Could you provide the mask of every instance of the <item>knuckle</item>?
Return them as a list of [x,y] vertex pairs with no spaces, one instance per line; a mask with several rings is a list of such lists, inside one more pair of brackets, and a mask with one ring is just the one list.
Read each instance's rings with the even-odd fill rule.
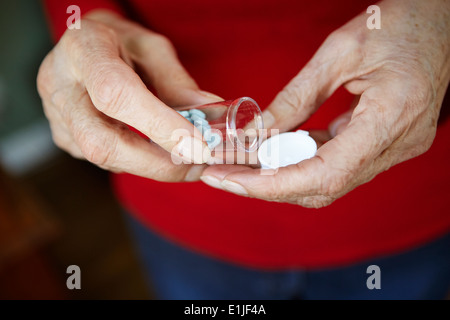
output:
[[72,87],[68,87],[66,88],[61,88],[53,90],[49,98],[49,103],[54,106],[60,110],[65,110],[67,103],[70,98],[68,97],[71,93]]
[[91,28],[91,32],[95,32],[97,35],[107,39],[111,41],[116,41],[117,37],[117,34],[115,30],[111,27],[103,23],[99,22],[89,21],[89,22],[88,26]]
[[63,52],[72,53],[70,54],[79,56],[82,51],[85,50],[83,35],[86,29],[90,29],[89,25],[84,25],[82,30],[82,32],[67,29],[60,39],[56,47],[60,49]]
[[313,208],[317,209],[328,206],[329,205],[335,200],[331,197],[320,195],[316,196],[303,197],[297,200],[297,205],[308,208]]
[[335,174],[324,179],[323,179],[319,189],[318,196],[327,198],[331,199],[335,199],[339,197],[345,193],[345,188],[349,183],[351,174],[348,172],[345,173]]
[[[412,122],[422,114],[431,111],[430,105],[432,105],[433,97],[434,93],[432,89],[428,87],[429,83],[423,83],[417,82],[411,89],[411,93],[408,97],[406,104],[406,109],[408,117],[410,122]],[[437,117],[435,117],[436,123],[437,121]]]
[[83,28],[80,30],[73,30],[67,29],[63,35],[57,45],[61,47],[67,52],[72,52],[77,53],[86,51],[86,45],[90,44],[95,45],[99,37],[104,40],[116,41],[117,36],[114,29],[100,22],[94,21],[87,19],[83,19]]
[[[270,185],[267,189],[268,194],[266,196],[273,201],[282,201],[285,199],[289,198],[290,195],[291,197],[290,191],[292,190],[287,190],[286,187],[287,186],[289,182],[282,178],[276,178],[276,175],[272,176],[271,175],[270,182],[269,180]],[[265,185],[260,187],[265,188]]]
[[354,177],[355,173],[348,169],[334,167],[327,163],[325,159],[319,155],[316,155],[317,163],[316,170],[319,172],[324,172],[324,174],[319,175],[316,186],[313,196],[317,196],[329,198],[334,199],[338,198],[344,194],[351,181]]
[[116,144],[115,139],[111,139],[110,135],[103,133],[89,131],[77,134],[76,134],[75,140],[76,140],[83,156],[90,162],[98,166],[107,167],[114,162],[115,154],[115,148]]
[[289,192],[286,187],[286,182],[284,178],[278,177],[276,175],[267,176],[267,179],[259,181],[253,182],[253,185],[256,190],[260,190],[263,197],[265,199],[276,202],[287,201],[292,200],[294,195]]
[[366,134],[377,139],[369,139],[365,142],[371,145],[374,150],[386,149],[401,132],[405,126],[404,119],[391,111],[398,108],[394,108],[386,102],[363,95],[361,98],[360,103],[354,111],[352,118],[358,122],[366,124]]
[[129,80],[125,80],[117,73],[112,70],[110,71],[100,72],[97,79],[94,82],[91,95],[94,103],[98,109],[106,114],[119,114],[125,102],[128,98],[127,89]]
[[61,133],[61,131],[56,129],[51,124],[52,139],[55,145],[60,149],[68,153],[74,157],[77,158],[82,158],[82,156],[78,148],[74,143],[70,136],[66,135],[68,134]]
[[66,61],[66,62],[73,67],[67,69],[81,82],[83,75],[83,71],[87,68],[89,72],[98,68],[101,62],[92,59],[100,53],[105,54],[109,53],[101,47],[99,44],[109,43],[118,48],[118,39],[115,31],[111,28],[101,23],[87,20],[84,20],[82,30],[67,30],[61,38],[54,50],[58,57]]
[[175,49],[171,41],[165,36],[157,33],[151,32],[146,31],[146,32],[136,35],[135,38],[138,44],[133,50],[137,50],[141,55],[150,54],[154,52],[155,48],[159,50],[166,51],[174,52]]
[[411,150],[410,149],[409,155],[406,156],[408,159],[416,157],[425,153],[430,149],[434,141],[434,140],[436,133],[436,126],[435,126],[430,130],[429,134],[425,135],[422,140],[418,144],[417,142]]
[[328,49],[332,48],[334,50],[339,53],[351,51],[356,50],[362,47],[362,43],[364,40],[363,33],[359,34],[352,30],[353,31],[342,29],[338,29],[330,34],[326,39],[324,44],[326,44]]
[[46,69],[47,68],[45,60],[44,60],[39,69],[36,81],[38,94],[39,94],[41,98],[47,95],[48,95],[49,91],[48,84],[49,84],[49,80],[48,73]]
[[300,87],[297,81],[294,80],[287,86],[284,89],[279,95],[278,99],[279,98],[284,109],[283,112],[289,114],[293,114],[297,113],[302,100],[300,96]]
[[36,80],[37,89],[38,93],[42,99],[43,98],[49,96],[51,92],[52,76],[51,72],[52,68],[53,55],[53,51],[51,51],[44,59],[41,64],[39,68]]
[[432,129],[430,134],[426,136],[425,141],[420,145],[422,145],[422,149],[420,150],[420,154],[427,152],[431,147],[434,141],[436,134],[437,130],[437,126],[435,124],[434,127]]
[[[151,136],[152,140],[158,141],[159,145],[164,148],[169,148],[171,144],[172,146],[174,134],[175,132],[170,122],[162,115],[156,115],[151,119],[149,127],[149,132]],[[184,133],[184,129],[182,132]]]
[[169,38],[163,35],[154,33],[150,37],[150,42],[152,43],[152,47],[155,46],[161,48],[168,49],[172,49],[174,48],[172,43],[169,39]]

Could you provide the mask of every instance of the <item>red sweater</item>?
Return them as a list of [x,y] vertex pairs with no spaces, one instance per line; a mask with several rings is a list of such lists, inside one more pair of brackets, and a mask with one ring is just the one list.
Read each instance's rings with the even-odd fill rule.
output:
[[[450,121],[442,115],[434,145],[426,154],[398,165],[379,175],[375,179],[351,192],[328,207],[320,209],[307,209],[297,206],[245,198],[211,188],[200,182],[190,183],[162,183],[127,174],[112,175],[113,184],[120,202],[146,225],[174,241],[199,252],[237,263],[261,268],[318,267],[342,265],[381,255],[395,253],[438,237],[450,230],[450,172],[447,161],[450,157]],[[67,5],[78,4],[84,14],[94,8],[108,8],[138,20],[153,30],[168,36],[174,44],[182,62],[202,89],[215,93],[227,99],[243,96],[253,97],[263,109],[311,57],[328,34],[368,7],[374,1],[348,0],[337,1],[259,0],[218,0],[214,1],[198,0],[183,1],[177,0],[128,1],[125,6],[106,0],[75,1],[47,0],[47,9],[56,40],[66,29]],[[340,88],[302,128],[325,128],[334,117],[347,110],[352,97]]]

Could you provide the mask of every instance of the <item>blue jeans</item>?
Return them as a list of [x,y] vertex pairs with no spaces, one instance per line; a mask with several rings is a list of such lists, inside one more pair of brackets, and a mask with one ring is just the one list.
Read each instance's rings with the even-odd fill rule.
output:
[[[424,246],[399,254],[371,260],[344,267],[319,270],[293,270],[267,271],[243,267],[222,261],[188,250],[161,237],[144,226],[129,215],[127,220],[152,291],[156,293],[158,299],[197,299],[202,300],[213,299],[234,300],[247,299],[251,300],[300,299],[444,299],[449,292],[450,286],[450,233]],[[366,273],[369,265],[377,265],[380,269],[380,279],[381,289],[368,289],[367,280],[373,273]]]

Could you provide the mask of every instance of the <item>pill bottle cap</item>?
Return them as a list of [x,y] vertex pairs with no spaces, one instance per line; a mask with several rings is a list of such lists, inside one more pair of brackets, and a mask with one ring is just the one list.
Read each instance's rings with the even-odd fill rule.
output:
[[269,138],[262,143],[258,150],[258,159],[263,169],[275,169],[297,163],[315,156],[317,149],[317,143],[309,135],[308,131],[299,130],[295,132],[286,132]]

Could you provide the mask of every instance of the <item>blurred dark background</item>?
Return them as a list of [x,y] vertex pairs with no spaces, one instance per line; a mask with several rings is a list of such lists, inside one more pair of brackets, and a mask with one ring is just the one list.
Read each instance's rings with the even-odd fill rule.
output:
[[[0,53],[0,299],[141,299],[152,298],[152,294],[147,289],[119,207],[109,186],[108,174],[89,163],[73,159],[54,146],[48,124],[44,116],[35,83],[39,65],[52,46],[43,11],[39,1],[18,0],[0,2],[0,39],[2,46]],[[81,290],[69,290],[66,286],[66,268],[71,265],[78,265],[81,270]]]

